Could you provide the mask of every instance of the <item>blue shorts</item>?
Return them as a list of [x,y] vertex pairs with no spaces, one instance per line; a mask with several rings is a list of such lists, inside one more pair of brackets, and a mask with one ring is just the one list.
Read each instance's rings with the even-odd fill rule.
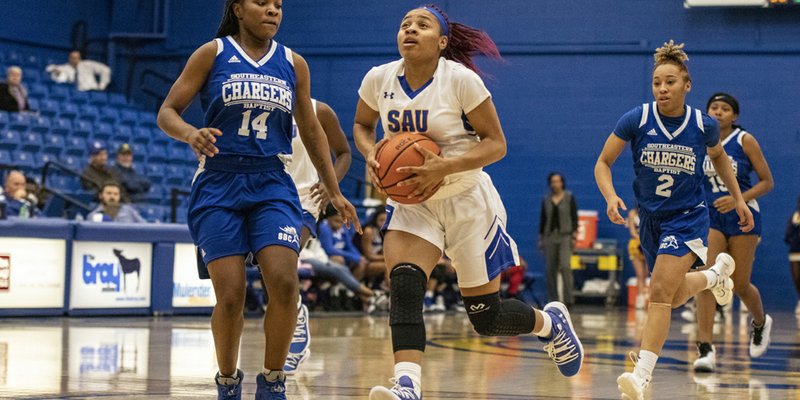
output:
[[761,236],[762,225],[761,222],[760,212],[751,207],[750,208],[754,218],[754,228],[748,232],[742,232],[738,224],[739,219],[738,214],[734,211],[722,214],[713,207],[709,207],[710,227],[722,233],[725,237],[729,237],[741,235],[756,235]]
[[318,235],[318,225],[317,220],[314,215],[304,209],[302,212],[302,227],[307,228],[309,231],[312,237],[316,238]]
[[707,252],[707,241],[709,226],[709,220],[708,211],[705,205],[700,205],[688,210],[662,214],[649,214],[644,209],[640,210],[640,232],[641,248],[651,269],[655,266],[656,257],[660,254],[667,254],[680,257],[692,252],[697,255],[697,259],[693,266],[700,266],[706,264]]
[[207,160],[203,170],[195,177],[189,201],[188,224],[193,239],[205,264],[222,257],[234,255],[244,255],[250,252],[255,253],[267,246],[276,245],[287,247],[299,252],[299,234],[302,224],[302,212],[296,189],[290,176],[284,171],[282,162],[276,158],[265,159],[218,156]]

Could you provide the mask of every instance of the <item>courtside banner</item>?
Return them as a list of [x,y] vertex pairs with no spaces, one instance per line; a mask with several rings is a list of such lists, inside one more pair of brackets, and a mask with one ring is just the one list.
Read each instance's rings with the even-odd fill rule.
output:
[[74,309],[129,308],[149,307],[151,303],[152,243],[106,242],[73,241],[72,253],[69,308]]
[[34,308],[62,308],[64,303],[66,252],[66,241],[61,239],[44,239],[0,237],[0,308],[5,309]]
[[205,307],[212,307],[216,304],[216,299],[211,280],[206,279],[204,280],[199,279],[197,269],[197,263],[194,244],[176,243],[175,246],[173,276],[173,287],[172,306],[176,308]]

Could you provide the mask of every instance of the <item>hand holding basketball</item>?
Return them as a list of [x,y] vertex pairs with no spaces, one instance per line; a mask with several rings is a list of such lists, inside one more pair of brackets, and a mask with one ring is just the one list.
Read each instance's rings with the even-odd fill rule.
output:
[[389,140],[386,136],[384,138],[377,142],[368,155],[366,159],[367,165],[368,166],[367,170],[374,188],[381,194],[386,195],[386,192],[380,184],[380,180],[378,172],[380,165],[377,160],[376,155],[381,147]]
[[398,173],[412,174],[410,177],[398,183],[398,187],[416,185],[416,189],[408,197],[415,197],[428,198],[433,194],[448,173],[446,160],[430,150],[415,143],[412,147],[421,154],[424,160],[422,166],[408,166],[396,168]]

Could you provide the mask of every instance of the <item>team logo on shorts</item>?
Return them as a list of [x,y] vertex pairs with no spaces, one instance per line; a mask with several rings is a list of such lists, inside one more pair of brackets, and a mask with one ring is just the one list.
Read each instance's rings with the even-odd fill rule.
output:
[[659,248],[662,249],[672,248],[677,249],[679,248],[677,239],[674,235],[670,235],[665,237],[664,237]]
[[297,244],[299,247],[299,240],[296,228],[289,226],[285,226],[280,228],[281,232],[278,233],[278,240],[285,241],[291,243]]

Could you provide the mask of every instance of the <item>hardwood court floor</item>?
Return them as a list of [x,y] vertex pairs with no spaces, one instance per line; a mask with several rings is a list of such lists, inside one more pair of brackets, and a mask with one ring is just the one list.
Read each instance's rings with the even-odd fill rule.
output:
[[[70,399],[215,399],[213,377],[216,369],[208,317],[163,317],[159,318],[42,318],[0,319],[0,398],[27,399],[51,398]],[[572,311],[575,327],[581,335],[587,356],[581,373],[571,380],[561,377],[534,337],[482,338],[474,334],[464,314],[441,314],[426,316],[429,338],[423,381],[425,399],[619,399],[615,379],[626,368],[633,367],[626,354],[635,347],[645,315],[620,309],[610,311],[592,307],[579,307]],[[688,367],[695,357],[693,325],[684,323],[675,312],[670,336],[658,364],[651,392],[652,399],[800,399],[800,337],[797,318],[791,313],[775,313],[771,349],[760,359],[750,360],[747,354],[747,320],[735,312],[720,325],[718,374],[696,375]],[[366,399],[370,386],[388,383],[392,370],[390,336],[386,316],[316,314],[311,315],[312,355],[288,385],[289,399]],[[259,318],[246,319],[240,362],[246,376],[243,398],[253,398],[255,377],[264,356]]]

